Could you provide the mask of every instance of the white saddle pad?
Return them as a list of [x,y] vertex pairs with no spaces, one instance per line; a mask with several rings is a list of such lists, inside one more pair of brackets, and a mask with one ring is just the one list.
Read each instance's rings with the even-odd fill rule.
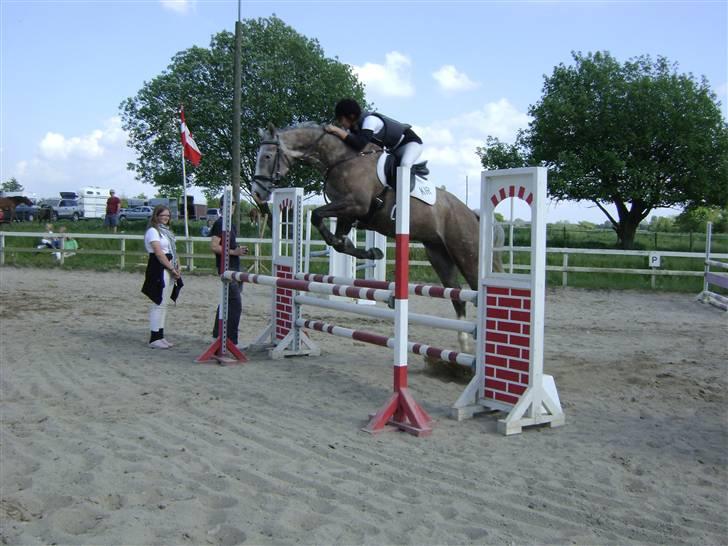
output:
[[[421,178],[416,175],[414,188],[409,195],[429,205],[434,205],[436,201],[436,188],[433,182]],[[382,153],[377,163],[377,172],[378,178],[381,184],[386,186],[386,178],[384,174],[384,166],[387,156],[387,154]]]

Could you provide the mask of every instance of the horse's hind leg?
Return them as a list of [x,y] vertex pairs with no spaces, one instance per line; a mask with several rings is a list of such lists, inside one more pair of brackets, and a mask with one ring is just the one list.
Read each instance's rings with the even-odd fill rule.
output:
[[[458,273],[458,269],[452,258],[443,244],[424,243],[424,246],[429,260],[444,287],[451,288],[460,288]],[[473,346],[472,336],[464,332],[458,332],[458,339],[461,351],[472,354]],[[466,315],[466,303],[455,300],[451,301],[458,319],[465,319]]]

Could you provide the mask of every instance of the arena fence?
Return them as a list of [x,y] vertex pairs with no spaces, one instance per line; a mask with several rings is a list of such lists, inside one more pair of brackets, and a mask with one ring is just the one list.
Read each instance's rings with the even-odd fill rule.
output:
[[[560,274],[560,286],[569,286],[569,275],[587,273],[596,275],[613,274],[650,277],[652,287],[656,288],[656,279],[660,277],[683,277],[696,278],[704,276],[703,265],[706,255],[701,252],[692,252],[565,248],[547,248],[547,255],[554,257],[546,267],[547,273]],[[83,260],[85,256],[103,256],[116,259],[108,262],[109,266],[122,270],[146,268],[147,253],[143,251],[143,235],[66,233],[79,242],[79,249],[72,251],[61,252],[59,263],[61,268],[72,252],[74,262]],[[52,254],[60,251],[36,249],[36,244],[42,238],[47,237],[46,232],[26,232],[0,231],[0,265],[23,265],[23,255],[38,253]],[[214,259],[209,248],[209,237],[177,237],[178,248],[183,249],[179,254],[187,270],[214,273]],[[250,255],[243,258],[246,270],[257,274],[268,272],[272,238],[238,238],[239,243],[250,247]],[[519,257],[529,251],[528,247],[508,246],[503,248],[506,271],[511,272],[530,269],[528,263],[519,263]],[[664,261],[671,258],[688,259],[696,264],[694,270],[668,268]],[[642,260],[643,267],[616,267],[608,265],[610,261],[617,261],[628,256],[638,262]],[[84,241],[105,240],[117,248],[94,249],[84,248]],[[582,262],[593,257],[605,262],[605,266],[598,267],[573,265],[573,261]],[[410,261],[410,268],[431,268],[429,261],[414,259]],[[394,266],[394,243],[387,243],[388,266]],[[324,249],[325,242],[313,240],[309,243],[313,249]],[[728,260],[728,253],[711,253],[712,258],[718,260]],[[311,262],[323,265],[328,263],[328,258],[311,257]],[[423,249],[422,245],[412,243],[411,249]],[[9,244],[11,240],[22,240],[22,246],[14,242]],[[560,265],[552,262],[562,256]],[[549,284],[555,284],[552,276]]]

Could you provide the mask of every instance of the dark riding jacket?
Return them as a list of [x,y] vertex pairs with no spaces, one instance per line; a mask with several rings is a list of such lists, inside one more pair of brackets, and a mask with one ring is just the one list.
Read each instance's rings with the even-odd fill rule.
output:
[[[410,124],[405,124],[381,114],[373,112],[362,113],[357,122],[351,129],[345,140],[346,143],[357,151],[361,151],[365,146],[371,142],[381,147],[391,151],[409,142],[415,142],[422,143],[421,139],[412,130]],[[374,116],[380,119],[383,123],[383,128],[376,133],[368,129],[363,129],[363,122],[367,116]]]

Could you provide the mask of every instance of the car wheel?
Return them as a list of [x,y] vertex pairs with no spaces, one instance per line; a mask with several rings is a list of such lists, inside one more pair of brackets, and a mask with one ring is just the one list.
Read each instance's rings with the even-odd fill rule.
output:
[[75,222],[79,220],[79,215],[78,213],[74,213],[72,217],[72,221]]
[[27,221],[32,222],[34,219],[34,215],[32,214],[28,214],[27,219]]
[[59,217],[58,213],[54,211],[54,212],[51,213],[51,217],[52,221],[57,221]]
[[126,217],[122,215],[122,216],[119,217],[119,222],[122,223],[120,222],[124,222],[126,221]]

